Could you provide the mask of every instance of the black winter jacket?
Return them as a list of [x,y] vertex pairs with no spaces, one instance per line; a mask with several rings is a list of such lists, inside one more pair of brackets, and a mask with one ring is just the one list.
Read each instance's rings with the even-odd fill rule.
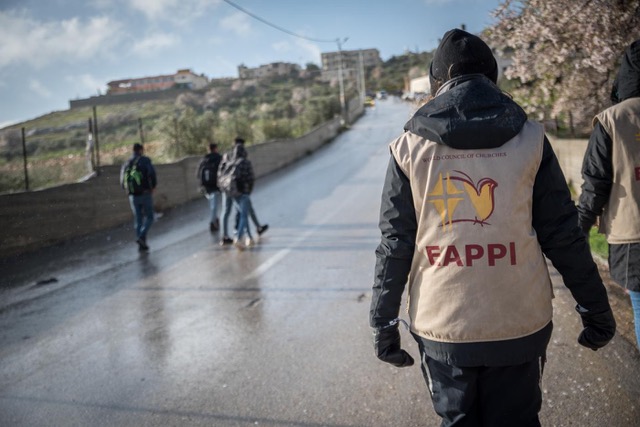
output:
[[236,144],[233,148],[232,155],[233,161],[238,162],[237,168],[237,178],[236,182],[239,192],[243,194],[251,194],[255,180],[252,164],[247,157],[247,152],[243,144]]
[[[438,92],[436,97],[420,108],[405,126],[405,130],[425,138],[460,150],[499,147],[519,133],[527,119],[523,110],[488,79],[481,75],[467,75],[448,81]],[[605,311],[609,309],[607,294],[582,232],[577,225],[577,212],[555,154],[545,137],[542,160],[535,181],[532,197],[533,225],[543,252],[561,274],[565,284],[579,304],[591,311]],[[411,268],[415,247],[417,224],[409,178],[405,176],[392,156],[389,163],[382,196],[379,227],[383,236],[376,252],[377,259],[369,324],[375,328],[383,327],[398,316],[404,290]],[[428,355],[443,362],[460,366],[503,366],[523,363],[544,355],[552,330],[551,321],[544,329],[527,337],[507,341],[457,344],[437,342],[418,337]]]
[[[204,157],[200,163],[196,173],[196,177],[199,181],[202,176],[202,172],[206,164],[211,164],[216,172],[216,174],[222,158],[221,154],[215,152],[211,152],[204,156]],[[219,190],[217,183],[209,186],[205,186],[205,190],[208,194]]]

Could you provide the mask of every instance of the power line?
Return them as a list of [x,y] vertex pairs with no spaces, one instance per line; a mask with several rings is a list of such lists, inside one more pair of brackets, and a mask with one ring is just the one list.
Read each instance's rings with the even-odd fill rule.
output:
[[322,43],[335,43],[338,39],[327,40],[325,39],[317,39],[308,37],[295,33],[277,25],[270,22],[252,13],[238,5],[229,0],[222,0],[226,3],[257,20],[278,30],[293,36],[311,41]]

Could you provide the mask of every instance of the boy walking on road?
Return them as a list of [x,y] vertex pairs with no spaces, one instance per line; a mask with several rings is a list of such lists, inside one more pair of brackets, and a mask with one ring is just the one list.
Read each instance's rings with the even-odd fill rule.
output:
[[221,193],[217,184],[217,173],[222,157],[217,150],[217,144],[211,143],[209,146],[209,152],[202,160],[199,165],[196,175],[205,193],[205,196],[209,202],[210,212],[210,222],[209,227],[211,232],[218,231],[219,227],[218,210],[219,212],[221,201]]
[[136,143],[133,146],[133,156],[122,166],[120,179],[121,185],[128,191],[130,204],[134,217],[134,224],[136,235],[136,241],[140,252],[147,252],[149,248],[146,242],[147,234],[154,221],[153,201],[152,194],[157,185],[157,180],[155,170],[149,158],[144,155],[144,149],[142,144]]

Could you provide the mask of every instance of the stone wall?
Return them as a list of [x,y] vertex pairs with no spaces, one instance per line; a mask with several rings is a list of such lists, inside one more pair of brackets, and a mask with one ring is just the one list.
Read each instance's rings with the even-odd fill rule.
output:
[[142,101],[147,101],[175,99],[181,94],[186,93],[192,93],[193,91],[189,89],[178,89],[176,88],[157,91],[130,93],[122,94],[93,96],[89,98],[70,100],[69,103],[69,108],[71,109],[83,107],[88,107],[110,105]]
[[550,142],[555,152],[568,184],[570,185],[574,194],[579,195],[582,182],[581,172],[582,162],[588,143],[588,139],[558,139],[549,136]]

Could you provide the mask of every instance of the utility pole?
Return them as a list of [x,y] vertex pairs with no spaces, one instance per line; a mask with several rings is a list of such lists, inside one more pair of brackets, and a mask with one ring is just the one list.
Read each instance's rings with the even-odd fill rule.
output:
[[340,100],[342,117],[343,125],[348,124],[348,119],[345,98],[343,76],[342,51],[342,43],[345,43],[348,39],[348,37],[341,40],[336,38],[336,42],[338,47],[339,58],[338,69],[339,84],[340,90]]
[[28,191],[29,189],[28,165],[27,160],[26,139],[25,136],[25,129],[23,126],[21,129],[22,140],[23,156],[24,168],[25,186],[25,190]]
[[97,110],[96,105],[93,105],[93,130],[95,146],[96,158],[96,174],[100,176],[100,157],[99,138],[98,129]]
[[365,82],[364,61],[363,57],[363,53],[360,49],[359,55],[359,59],[360,91],[360,105],[364,105],[365,96],[366,89]]

